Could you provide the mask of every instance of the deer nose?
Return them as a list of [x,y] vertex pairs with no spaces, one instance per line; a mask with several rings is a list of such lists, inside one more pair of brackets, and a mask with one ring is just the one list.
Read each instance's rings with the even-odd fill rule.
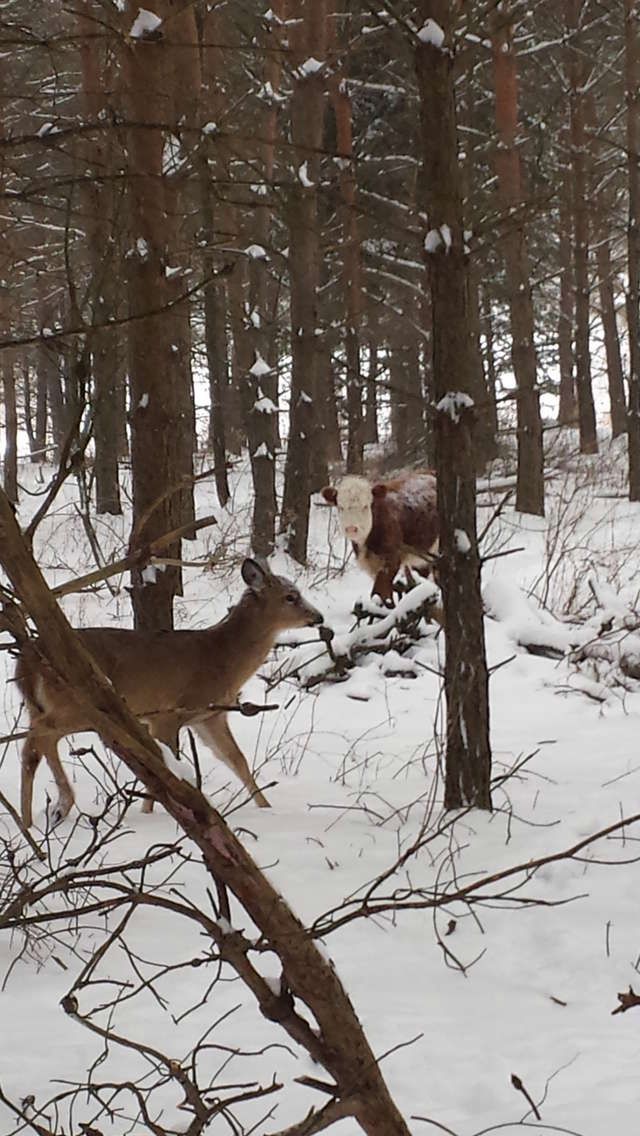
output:
[[314,626],[319,625],[324,623],[324,619],[323,615],[320,611],[314,610],[314,614],[309,625]]

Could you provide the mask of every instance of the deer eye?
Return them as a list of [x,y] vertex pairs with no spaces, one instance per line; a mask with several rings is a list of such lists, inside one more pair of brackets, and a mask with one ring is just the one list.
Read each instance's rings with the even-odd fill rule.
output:
[[294,593],[288,593],[285,598],[287,603],[292,604],[296,603],[297,601],[297,595]]

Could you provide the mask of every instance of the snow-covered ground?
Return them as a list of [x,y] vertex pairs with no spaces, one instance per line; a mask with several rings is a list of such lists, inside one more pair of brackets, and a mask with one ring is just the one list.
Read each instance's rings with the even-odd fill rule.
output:
[[[526,1116],[530,1132],[569,1131],[587,1136],[637,1136],[640,1009],[612,1016],[619,992],[640,984],[638,823],[586,848],[580,855],[479,889],[483,902],[354,919],[322,940],[356,1007],[395,1099],[415,1132],[443,1131],[468,1136],[492,1128],[515,1134]],[[640,508],[620,497],[619,465],[614,455],[559,472],[549,484],[549,520],[517,517],[507,504],[489,534],[485,547],[497,554],[485,567],[486,634],[491,676],[491,719],[495,782],[493,815],[469,812],[429,840],[378,893],[443,890],[563,849],[640,809],[640,696],[634,688],[593,690],[567,661],[529,654],[522,643],[566,648],[593,637],[621,594],[620,610],[634,603]],[[308,925],[360,894],[423,832],[426,838],[442,820],[438,756],[441,746],[441,641],[432,631],[417,648],[418,678],[384,676],[379,657],[365,658],[346,683],[303,690],[291,679],[269,691],[281,709],[254,719],[233,718],[232,728],[268,792],[271,811],[246,803],[230,819],[257,861]],[[223,1086],[279,1080],[283,1090],[234,1109],[241,1124],[260,1133],[280,1130],[325,1100],[293,1078],[323,1075],[275,1026],[262,1020],[241,981],[212,965],[173,969],[149,988],[96,1019],[182,1060],[207,1028],[212,1030],[199,1057],[200,1072]],[[0,936],[0,1088],[15,1102],[34,1094],[37,1106],[77,1082],[133,1080],[147,1071],[139,1055],[112,1047],[102,1062],[103,1042],[64,1013],[59,1003],[105,934],[103,919],[89,916],[39,940],[17,933]],[[187,568],[185,594],[176,606],[180,626],[202,627],[222,616],[241,590],[239,566],[248,535],[247,474],[238,472],[231,505],[184,555],[195,561],[214,553],[214,567]],[[133,984],[165,965],[185,963],[206,949],[193,927],[152,907],[135,913],[125,933],[130,955],[116,943],[101,964],[95,986],[81,994],[82,1011],[113,1001],[118,980]],[[347,556],[331,509],[313,506],[311,566],[303,572],[278,553],[273,566],[295,580],[339,634],[350,630],[352,603],[368,591],[368,581]],[[36,553],[52,584],[94,567],[69,485],[38,533]],[[118,838],[101,852],[102,861],[120,865],[177,836],[175,826],[160,809],[148,817],[132,808]],[[74,624],[129,623],[126,580],[115,580],[119,593],[68,597],[63,604]],[[177,858],[154,869],[150,877],[199,904],[209,904],[199,859]],[[100,811],[105,775],[92,754],[69,759],[81,814]],[[49,856],[63,865],[91,841],[91,823],[74,813],[49,838]],[[218,808],[243,799],[227,771],[203,755],[204,788]],[[1,791],[18,803],[18,745],[13,741],[0,748]],[[186,1122],[173,1090],[159,1087],[155,1099],[163,1122],[181,1132]],[[97,522],[103,552],[120,552],[126,542],[126,521]],[[97,1114],[95,1103],[80,1097],[57,1131],[76,1133]],[[14,684],[4,681],[4,734],[14,728],[19,708]],[[104,1134],[149,1130],[126,1122],[125,1113],[95,1123]],[[44,825],[48,773],[36,780],[36,823]],[[517,1074],[541,1111],[540,1124],[510,1080]],[[216,511],[212,488],[198,486],[198,513]],[[596,615],[589,578],[613,606]],[[502,494],[482,494],[481,528]],[[265,682],[256,676],[246,688],[247,697],[264,700]],[[0,837],[16,836],[7,813],[0,816]],[[12,1132],[14,1121],[0,1104],[0,1132]],[[260,967],[275,979],[277,963],[267,954]],[[34,472],[25,466],[22,479],[34,490]],[[0,665],[10,674],[12,662],[3,650]],[[357,1131],[353,1121],[341,1122],[342,1133]],[[211,1131],[229,1128],[221,1115]]]

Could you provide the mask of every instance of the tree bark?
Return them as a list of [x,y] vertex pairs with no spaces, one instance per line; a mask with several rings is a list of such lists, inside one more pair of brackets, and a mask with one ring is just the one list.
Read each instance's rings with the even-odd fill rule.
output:
[[623,372],[612,279],[613,275],[608,234],[602,228],[596,247],[596,260],[598,272],[598,283],[600,303],[600,315],[604,337],[612,433],[614,439],[627,431],[627,414]]
[[[439,32],[418,40],[415,57],[421,117],[421,146],[424,165],[424,205],[430,227],[424,244],[431,292],[433,327],[433,370],[436,405],[435,437],[438,478],[438,507],[441,525],[439,574],[443,598],[446,655],[444,684],[447,709],[445,808],[470,805],[491,809],[488,687],[475,508],[475,464],[473,450],[473,367],[468,329],[468,297],[454,91],[453,0],[422,0],[420,10],[424,22],[431,19],[444,35],[439,45]],[[455,374],[455,390],[450,388]]]
[[[351,99],[346,81],[343,51],[338,58],[343,62],[334,71],[330,85],[330,100],[335,118],[335,148],[339,171],[342,278],[341,284],[344,307],[344,340],[347,419],[347,450],[346,469],[349,474],[361,474],[363,469],[364,430],[362,398],[362,381],[360,357],[360,336],[362,317],[362,291],[357,206],[357,183],[353,149]],[[331,21],[334,45],[339,38],[335,33],[336,22],[339,17],[334,15]],[[343,38],[349,39],[350,29],[348,23]]]
[[631,501],[640,501],[640,220],[640,42],[638,24],[640,17],[636,0],[625,0],[625,57],[626,125],[628,164],[628,216],[627,239],[628,277],[626,304],[629,344],[629,399],[628,422],[629,473],[629,496]]
[[300,0],[297,22],[291,30],[291,61],[295,85],[291,98],[291,130],[294,158],[287,204],[291,317],[291,348],[292,362],[288,448],[286,461],[281,522],[288,553],[301,564],[306,560],[310,496],[313,489],[311,442],[324,448],[324,431],[319,430],[317,366],[318,358],[316,339],[320,258],[320,239],[318,217],[319,154],[322,142],[325,93],[323,69],[311,70],[302,67],[309,58],[324,60],[326,52],[326,0]]
[[518,464],[517,469],[516,507],[519,511],[544,516],[544,463],[542,429],[537,382],[537,368],[534,338],[534,317],[524,220],[521,166],[517,144],[518,126],[518,92],[516,59],[513,46],[510,6],[506,0],[492,14],[492,44],[495,97],[495,112],[498,141],[495,161],[500,197],[505,214],[506,227],[503,244],[509,299],[512,345],[512,362],[516,384]]
[[565,165],[562,175],[559,199],[559,214],[558,237],[560,267],[558,337],[559,391],[558,422],[559,426],[575,426],[577,422],[577,403],[575,385],[573,339],[574,328],[575,294],[572,254],[572,216],[570,170],[569,166]]
[[[123,40],[123,69],[128,102],[128,117],[134,125],[127,133],[127,197],[130,247],[127,259],[129,311],[133,318],[128,326],[133,517],[132,544],[151,540],[179,526],[174,495],[179,486],[180,466],[176,426],[181,408],[176,398],[178,378],[167,309],[171,298],[166,273],[166,217],[163,162],[164,136],[157,124],[168,108],[165,91],[166,74],[163,38]],[[133,570],[131,592],[135,627],[142,629],[170,629],[173,624],[173,598],[180,588],[179,570],[168,565],[165,571],[154,573]],[[136,0],[129,0],[124,18],[128,28],[138,13]],[[180,559],[179,541],[166,552],[170,559]],[[154,9],[161,19],[171,5],[165,0]]]
[[2,375],[5,425],[4,436],[3,477],[4,491],[11,502],[17,505],[18,497],[17,433],[18,429],[16,392],[15,369],[13,361],[7,357],[2,363]]
[[[118,377],[117,357],[118,345],[116,328],[104,330],[103,325],[116,316],[119,267],[114,261],[118,245],[115,233],[117,166],[114,144],[115,132],[97,129],[94,135],[88,134],[82,141],[81,155],[86,167],[83,188],[87,235],[92,275],[90,290],[93,322],[99,326],[91,337],[94,392],[92,401],[95,466],[96,513],[118,515],[122,512],[120,497],[118,453],[118,415],[121,410],[117,387]],[[84,109],[89,121],[97,124],[110,113],[111,90],[114,76],[108,73],[107,52],[102,40],[94,34],[100,8],[91,0],[85,0],[84,9],[78,16]]]
[[589,336],[590,305],[589,262],[589,215],[587,165],[585,92],[586,70],[584,54],[578,39],[581,13],[584,7],[584,0],[566,0],[566,28],[569,39],[568,58],[571,158],[573,193],[573,253],[576,296],[575,305],[575,370],[581,454],[593,454],[598,452],[595,409],[592,386],[590,341]]
[[[38,632],[37,648],[50,671],[83,702],[88,722],[171,816],[200,851],[206,873],[229,890],[259,930],[263,943],[279,957],[282,968],[281,993],[275,994],[251,962],[241,933],[224,934],[224,958],[251,989],[265,1018],[280,1024],[331,1075],[335,1097],[344,1105],[344,1115],[353,1115],[367,1136],[409,1136],[409,1131],[390,1094],[354,1009],[332,963],[317,946],[301,922],[269,882],[231,830],[198,789],[171,773],[145,726],[136,720],[80,642],[56,603],[25,544],[5,495],[0,491],[0,562]],[[298,1001],[304,1006],[315,1027],[295,1008]]]

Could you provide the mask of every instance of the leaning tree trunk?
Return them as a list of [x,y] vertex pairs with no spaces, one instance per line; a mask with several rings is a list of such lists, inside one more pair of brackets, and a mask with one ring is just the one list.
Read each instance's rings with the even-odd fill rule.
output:
[[312,1110],[298,1131],[313,1133],[344,1117],[353,1117],[367,1136],[409,1136],[409,1131],[388,1090],[355,1011],[333,965],[285,901],[272,886],[224,820],[198,789],[175,775],[165,766],[159,749],[144,725],[137,721],[81,643],[52,596],[21,535],[6,497],[0,490],[0,562],[39,635],[34,647],[63,688],[70,688],[81,703],[88,722],[164,808],[196,847],[213,886],[227,888],[258,930],[262,945],[280,960],[281,978],[276,993],[256,967],[249,941],[239,932],[220,931],[218,946],[226,961],[252,992],[265,1019],[279,1024],[300,1047],[329,1075],[329,1100],[320,1112]]
[[467,289],[454,87],[453,0],[422,0],[420,8],[427,34],[418,37],[415,58],[421,114],[421,154],[424,165],[424,208],[430,223],[425,245],[432,303],[433,331],[433,372],[436,406],[435,439],[438,480],[438,507],[441,523],[439,572],[443,598],[446,649],[445,684],[447,735],[446,743],[445,808],[470,805],[491,809],[488,687],[475,508],[475,466],[473,450],[473,367],[468,333]]
[[575,304],[575,365],[580,451],[584,454],[595,454],[598,450],[595,409],[592,386],[590,341],[589,336],[590,308],[589,259],[589,214],[587,164],[587,148],[585,128],[585,91],[586,69],[582,45],[577,41],[581,12],[584,7],[584,0],[566,0],[566,26],[570,42],[568,47],[569,59],[569,89],[571,163],[573,190],[573,251],[576,297]]
[[517,414],[517,468],[516,507],[519,511],[544,516],[544,465],[542,428],[537,381],[537,369],[534,339],[534,318],[523,210],[522,178],[519,151],[517,145],[518,124],[517,75],[516,59],[513,46],[510,9],[506,0],[492,13],[492,39],[495,94],[495,113],[498,136],[498,145],[495,158],[500,196],[505,214],[506,229],[503,242],[510,311],[513,368],[516,382]]
[[640,217],[640,44],[638,30],[639,13],[636,0],[625,0],[625,74],[627,113],[627,137],[629,210],[627,236],[628,262],[628,282],[626,303],[629,343],[629,401],[628,424],[629,467],[629,495],[631,501],[640,501],[640,225],[638,221]]

